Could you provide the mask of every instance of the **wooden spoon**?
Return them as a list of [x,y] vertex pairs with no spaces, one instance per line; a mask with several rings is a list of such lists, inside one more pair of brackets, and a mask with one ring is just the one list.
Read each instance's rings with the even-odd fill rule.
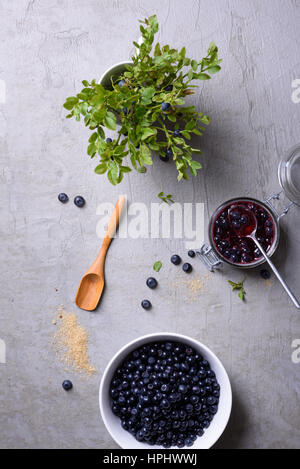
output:
[[123,196],[118,199],[114,209],[106,231],[102,246],[96,259],[89,269],[87,271],[82,278],[76,294],[75,302],[77,306],[84,310],[90,311],[94,310],[97,306],[101,297],[104,286],[104,265],[107,251],[109,246],[118,226],[121,213],[125,203],[125,197]]

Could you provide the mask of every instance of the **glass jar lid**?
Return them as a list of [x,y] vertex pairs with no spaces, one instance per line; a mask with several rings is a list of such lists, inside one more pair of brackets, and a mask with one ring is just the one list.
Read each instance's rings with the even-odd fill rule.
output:
[[288,151],[285,158],[280,162],[278,170],[278,175],[280,184],[284,191],[287,198],[294,203],[300,207],[300,144],[299,144]]

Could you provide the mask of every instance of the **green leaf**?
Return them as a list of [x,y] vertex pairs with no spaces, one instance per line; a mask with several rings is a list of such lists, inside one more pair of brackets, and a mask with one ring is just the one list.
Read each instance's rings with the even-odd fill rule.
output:
[[90,136],[89,141],[90,143],[94,143],[97,139],[98,138],[98,134],[99,133],[95,132]]
[[200,80],[208,80],[212,78],[207,74],[205,73],[200,73],[198,74],[197,74],[196,78]]
[[188,122],[185,126],[185,130],[193,130],[196,126],[196,121],[192,120]]
[[198,67],[198,64],[196,60],[192,60],[191,62],[191,66],[194,72],[195,71],[196,71]]
[[231,286],[232,287],[232,291],[238,290],[238,297],[243,301],[245,298],[246,292],[244,288],[244,283],[246,279],[246,277],[242,280],[244,281],[237,282],[237,283],[230,280],[228,280],[228,282]]
[[107,171],[107,167],[106,163],[101,163],[103,164],[99,164],[94,170],[96,174],[103,174]]
[[142,133],[141,141],[142,140],[144,140],[151,136],[155,135],[157,134],[157,130],[155,128],[151,128],[147,127],[149,128],[143,128]]
[[215,66],[211,66],[207,68],[207,72],[211,74],[215,74],[219,72],[221,69],[221,67],[217,65],[213,65]]
[[162,262],[160,261],[156,261],[153,266],[153,269],[157,272],[159,272],[162,266]]
[[115,130],[116,128],[116,119],[115,115],[111,112],[107,112],[106,116],[104,118],[104,124],[107,128],[111,130]]
[[153,161],[151,157],[151,152],[149,148],[145,145],[142,145],[140,149],[140,155],[143,163],[147,165],[153,165]]
[[74,104],[72,102],[66,101],[63,105],[64,108],[68,110],[72,110],[74,108]]

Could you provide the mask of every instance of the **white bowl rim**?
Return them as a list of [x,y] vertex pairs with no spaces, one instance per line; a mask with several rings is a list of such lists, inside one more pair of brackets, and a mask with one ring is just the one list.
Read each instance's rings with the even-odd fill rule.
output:
[[[120,348],[111,359],[107,365],[102,376],[99,389],[99,403],[100,411],[103,421],[108,432],[114,441],[123,449],[131,449],[129,448],[124,448],[116,435],[111,432],[109,424],[105,416],[104,405],[103,407],[104,394],[103,389],[107,374],[108,374],[113,364],[121,354],[135,344],[144,341],[149,342],[153,339],[159,340],[160,337],[165,336],[162,340],[166,340],[166,337],[173,338],[173,340],[183,341],[186,340],[189,342],[194,343],[196,347],[202,348],[207,354],[212,356],[219,366],[227,383],[226,382],[228,396],[227,397],[228,402],[226,416],[223,422],[223,428],[220,427],[219,431],[216,432],[214,437],[208,446],[202,449],[209,449],[217,442],[225,430],[227,426],[231,414],[232,406],[232,389],[228,374],[224,366],[220,360],[211,349],[199,341],[189,336],[174,332],[157,332],[144,335],[134,339]],[[157,445],[152,447],[153,450],[158,449]],[[183,450],[188,449],[192,450],[193,448],[184,447]],[[164,449],[159,446],[160,451]],[[146,446],[145,444],[145,449],[150,449]],[[174,450],[174,447],[170,448]]]

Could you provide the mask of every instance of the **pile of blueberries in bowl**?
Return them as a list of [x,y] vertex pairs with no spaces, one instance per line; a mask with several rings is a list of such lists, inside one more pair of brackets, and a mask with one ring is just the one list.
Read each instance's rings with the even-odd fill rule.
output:
[[[167,340],[147,341],[127,352],[121,351],[122,358],[115,369],[112,365],[116,363],[116,356],[110,363],[103,377],[100,389],[100,405],[102,416],[107,427],[114,439],[124,448],[139,448],[143,446],[168,448],[173,447],[191,447],[197,441],[202,439],[218,414],[219,404],[222,389],[215,372],[208,361],[192,344],[167,337]],[[226,402],[221,411],[220,419],[202,447],[210,447],[218,438],[226,426],[229,417],[231,406],[231,393],[229,381],[225,371],[217,358],[213,356],[218,361],[217,368],[223,368],[221,378],[225,384],[225,392],[223,398]]]

